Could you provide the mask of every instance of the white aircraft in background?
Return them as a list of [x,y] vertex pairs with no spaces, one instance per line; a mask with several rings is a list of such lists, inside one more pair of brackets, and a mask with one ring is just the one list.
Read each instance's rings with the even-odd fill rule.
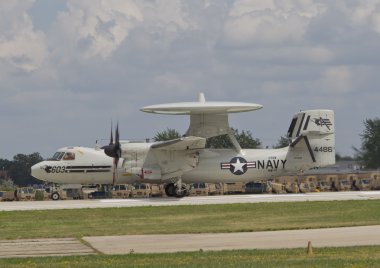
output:
[[[94,184],[136,183],[140,182],[153,183],[165,183],[165,191],[168,196],[182,197],[186,194],[186,183],[201,182],[215,183],[220,182],[244,182],[269,179],[289,173],[298,173],[313,168],[335,164],[335,148],[334,115],[333,110],[309,110],[296,113],[291,122],[287,135],[292,143],[287,147],[276,149],[242,149],[232,132],[228,120],[228,114],[256,110],[262,108],[260,104],[228,102],[207,102],[201,92],[198,102],[189,102],[155,105],[142,108],[143,112],[174,115],[190,115],[190,125],[184,137],[168,141],[156,142],[131,142],[119,140],[119,131],[117,125],[114,142],[111,127],[111,139],[109,145],[100,148],[68,147],[57,150],[52,159],[38,163],[32,167],[32,176],[40,180],[57,183]],[[233,144],[234,149],[205,149],[206,139],[211,137],[228,134]]]

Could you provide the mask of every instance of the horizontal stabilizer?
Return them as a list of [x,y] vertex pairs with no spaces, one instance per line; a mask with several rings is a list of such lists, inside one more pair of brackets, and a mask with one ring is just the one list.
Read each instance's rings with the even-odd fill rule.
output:
[[333,134],[335,130],[334,129],[334,112],[331,110],[309,110],[307,111],[303,111],[296,114],[293,118],[288,131],[287,136],[293,140],[300,136],[320,135],[324,135]]

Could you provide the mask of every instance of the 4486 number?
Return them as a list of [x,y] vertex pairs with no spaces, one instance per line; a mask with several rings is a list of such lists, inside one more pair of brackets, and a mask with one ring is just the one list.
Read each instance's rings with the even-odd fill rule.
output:
[[329,153],[333,152],[333,148],[331,147],[315,147],[314,151],[317,152]]

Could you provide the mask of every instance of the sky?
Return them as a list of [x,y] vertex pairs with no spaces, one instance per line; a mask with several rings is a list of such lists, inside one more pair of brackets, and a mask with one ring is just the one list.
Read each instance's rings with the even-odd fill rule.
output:
[[37,151],[44,157],[49,157],[59,148],[66,146],[94,146],[96,139],[108,144],[111,120],[119,122],[121,139],[142,139],[154,137],[157,132],[173,127],[183,134],[187,129],[190,120],[185,116],[143,114],[139,109],[144,106],[172,102],[196,101],[199,93],[204,92],[207,101],[253,102],[263,105],[262,110],[232,115],[230,119],[231,126],[240,130],[248,130],[266,146],[272,147],[287,132],[292,116],[300,110],[313,109],[333,109],[335,113],[336,135],[336,151],[342,155],[354,155],[353,147],[360,147],[364,119],[380,117],[380,0],[338,0],[194,0],[190,1],[170,0],[0,0],[0,158],[12,159],[18,153],[29,154]]

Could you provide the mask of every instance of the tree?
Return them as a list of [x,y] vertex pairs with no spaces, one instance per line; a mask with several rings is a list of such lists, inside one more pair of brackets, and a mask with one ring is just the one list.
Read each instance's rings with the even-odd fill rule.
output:
[[0,159],[0,179],[2,179],[6,178],[7,172],[9,168],[12,163],[12,162],[6,159]]
[[358,158],[366,167],[371,169],[375,169],[380,167],[380,121],[379,117],[374,119],[366,119],[364,122],[364,126],[365,128],[362,134],[360,135],[362,140],[361,149],[359,150],[355,148]]
[[[238,142],[242,148],[247,149],[253,149],[258,148],[261,146],[261,142],[259,139],[255,139],[252,137],[252,133],[249,131],[244,131],[244,130],[240,133],[237,129],[232,129],[235,136]],[[214,137],[208,138],[206,144],[206,148],[233,148],[233,145],[228,135],[226,134],[227,135],[222,135]]]
[[179,132],[174,129],[168,128],[166,130],[161,132],[157,132],[155,136],[153,138],[154,141],[165,141],[180,138],[181,136]]
[[276,149],[286,147],[290,145],[290,141],[288,137],[284,136],[281,136],[276,145],[272,147]]
[[8,175],[11,177],[15,184],[20,185],[25,185],[37,183],[41,183],[42,182],[36,179],[31,176],[31,167],[35,164],[39,162],[43,161],[43,159],[39,153],[36,152],[28,155],[22,154],[18,154],[14,157],[12,162],[8,170]]
[[[252,133],[249,131],[243,131],[240,133],[237,129],[232,129],[235,136],[241,147],[247,149],[253,149],[261,147],[261,140],[252,138]],[[227,134],[225,135],[221,135],[213,137],[207,139],[206,148],[233,148],[233,144]],[[180,133],[174,129],[168,128],[166,130],[161,132],[157,132],[153,139],[155,141],[163,141],[175,139],[182,137]]]
[[343,156],[338,153],[336,153],[336,161],[351,161],[356,160],[350,156]]

